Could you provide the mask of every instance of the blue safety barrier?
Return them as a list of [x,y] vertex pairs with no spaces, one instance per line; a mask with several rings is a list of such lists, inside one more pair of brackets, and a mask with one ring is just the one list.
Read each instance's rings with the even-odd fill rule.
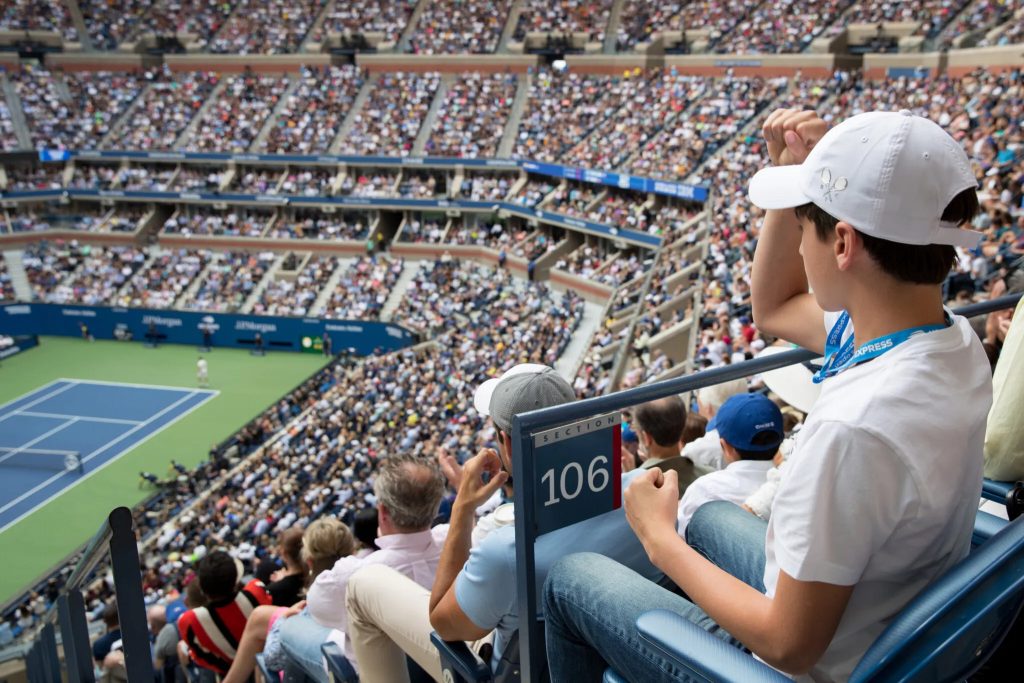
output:
[[256,333],[262,335],[262,349],[267,350],[319,352],[324,334],[329,334],[334,352],[346,351],[359,355],[398,350],[417,343],[418,335],[398,325],[369,321],[276,317],[169,310],[154,310],[130,308],[30,303],[17,303],[0,306],[0,334],[21,335],[82,336],[81,325],[85,324],[89,335],[97,339],[123,339],[126,330],[134,341],[205,346],[204,333],[209,332],[212,346],[253,349],[256,345]]
[[[29,683],[49,683],[62,680],[62,671],[69,683],[92,683],[95,678],[82,589],[90,579],[94,568],[109,555],[112,567],[114,587],[128,681],[154,681],[153,661],[150,655],[149,632],[145,608],[138,551],[131,511],[124,506],[113,510],[89,543],[73,572],[61,591],[55,605],[43,616],[43,624],[37,634],[26,658]],[[54,623],[59,625],[64,657],[63,668],[58,657]]]

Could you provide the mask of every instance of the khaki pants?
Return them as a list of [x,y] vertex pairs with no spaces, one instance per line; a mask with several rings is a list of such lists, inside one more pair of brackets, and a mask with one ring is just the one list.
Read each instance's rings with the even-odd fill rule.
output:
[[429,639],[432,629],[429,620],[429,591],[397,571],[382,565],[371,565],[358,571],[348,580],[346,600],[349,624],[347,633],[358,663],[361,683],[409,683],[406,654],[438,682],[442,680],[441,667],[438,652]]

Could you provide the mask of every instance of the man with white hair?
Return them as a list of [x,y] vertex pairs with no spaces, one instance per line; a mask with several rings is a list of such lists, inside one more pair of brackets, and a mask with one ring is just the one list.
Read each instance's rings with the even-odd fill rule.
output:
[[720,437],[714,423],[715,416],[720,408],[730,397],[747,392],[748,387],[745,379],[739,379],[699,389],[697,393],[698,413],[709,420],[705,435],[685,445],[681,455],[690,459],[696,467],[704,471],[716,471],[724,468],[724,453],[720,441]]

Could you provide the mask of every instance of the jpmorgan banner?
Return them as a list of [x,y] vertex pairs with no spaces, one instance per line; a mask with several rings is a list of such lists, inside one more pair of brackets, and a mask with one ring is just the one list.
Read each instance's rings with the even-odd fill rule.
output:
[[391,351],[415,344],[418,340],[415,334],[400,326],[378,322],[308,318],[270,317],[218,313],[30,303],[0,305],[0,334],[12,336],[25,335],[83,336],[87,334],[97,339],[112,339],[203,346],[207,340],[215,347],[254,348],[259,344],[265,350],[303,352],[303,340],[330,336],[332,351],[350,351],[357,355]]

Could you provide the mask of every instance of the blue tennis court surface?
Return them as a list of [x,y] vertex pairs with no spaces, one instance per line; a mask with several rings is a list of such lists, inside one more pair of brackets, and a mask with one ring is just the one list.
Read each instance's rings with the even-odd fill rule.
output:
[[[0,407],[0,531],[114,460],[154,434],[173,423],[217,394],[215,391],[182,388],[60,379]],[[81,471],[65,469],[62,458],[65,454],[76,454],[81,464]]]

